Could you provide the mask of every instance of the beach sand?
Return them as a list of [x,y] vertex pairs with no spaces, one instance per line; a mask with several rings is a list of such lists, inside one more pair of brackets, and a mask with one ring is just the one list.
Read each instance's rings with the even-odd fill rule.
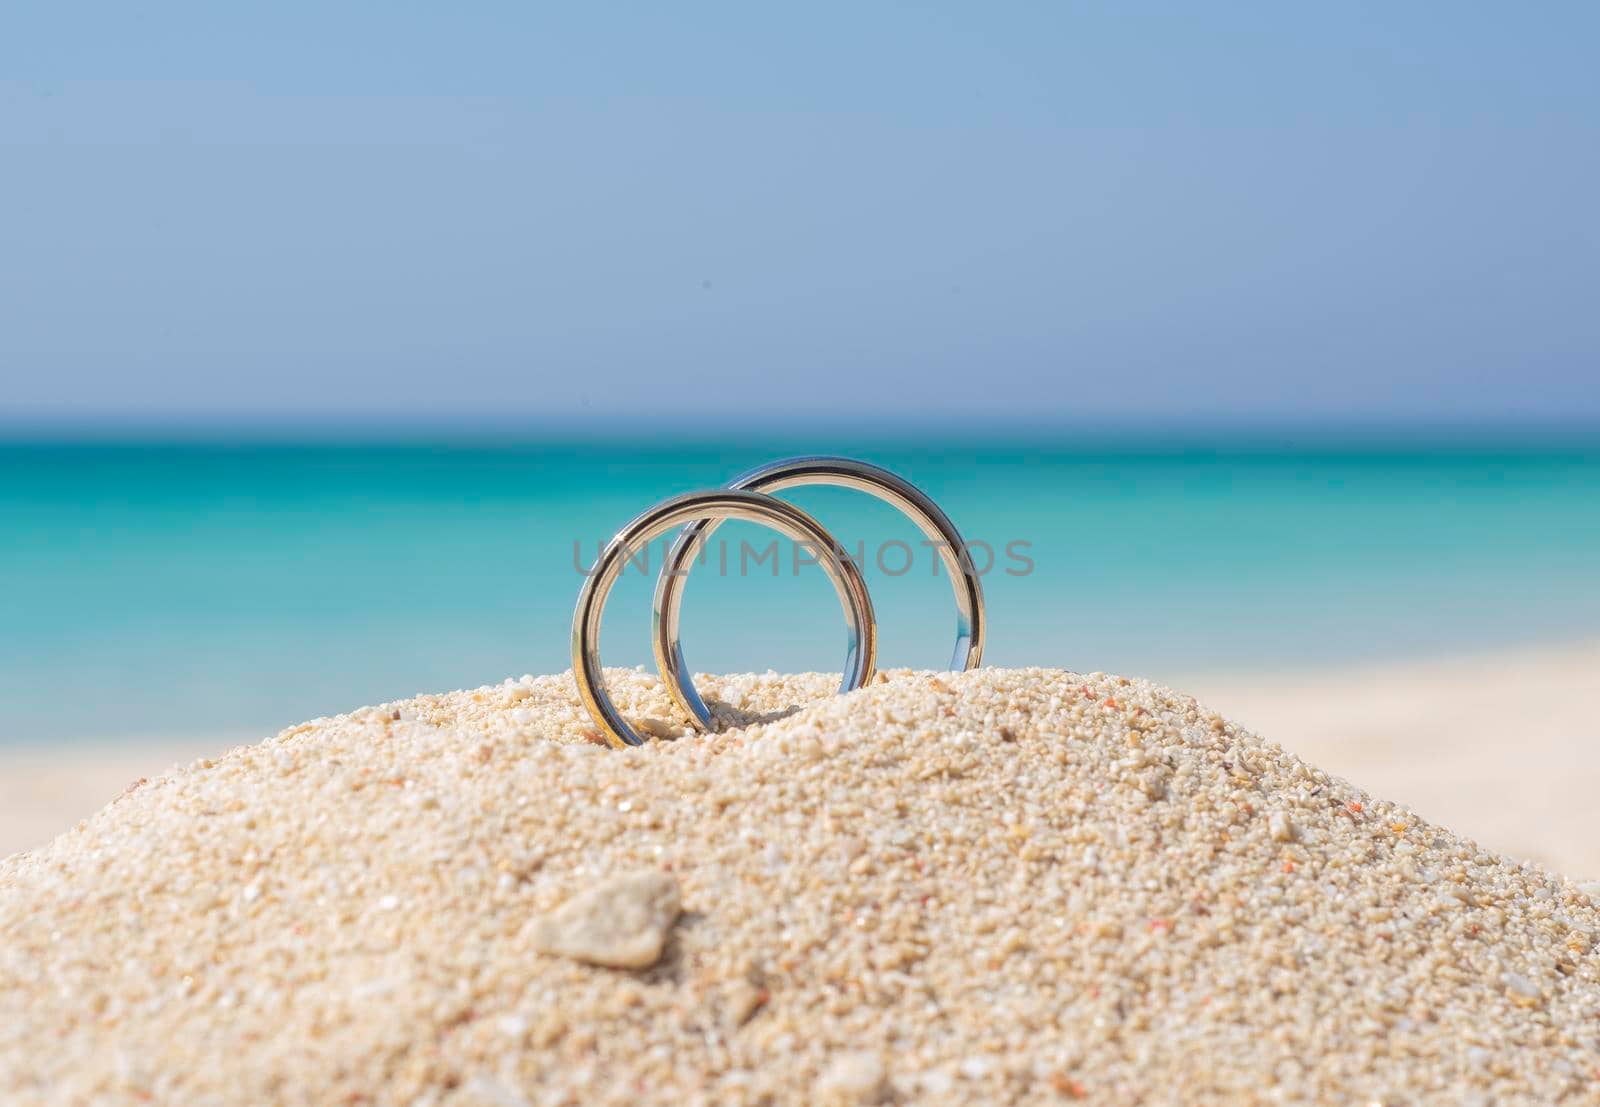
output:
[[1532,860],[1579,878],[1600,878],[1600,640],[1572,645],[1532,647],[1447,659],[1291,673],[1238,676],[1199,673],[1173,682],[1212,708],[1322,768],[1407,805],[1499,852]]
[[129,739],[122,741],[16,746],[0,745],[0,858],[20,850],[39,847],[112,801],[133,783],[206,755],[216,755],[233,746],[259,740],[265,735],[241,736],[233,741],[217,739]]
[[[1538,862],[1577,877],[1600,877],[1600,811],[1595,782],[1600,780],[1600,641],[1580,644],[1506,650],[1457,658],[1276,673],[1189,673],[1163,680],[1308,761],[1414,809],[1498,851]],[[241,735],[219,740],[146,741],[0,749],[0,856],[40,845],[102,807],[134,781],[265,736]]]
[[[1171,1102],[1593,1102],[1600,1093],[1600,888],[1512,861],[1253,736],[1187,696],[1138,680],[1042,669],[893,674],[849,697],[830,696],[831,675],[741,676],[707,681],[707,698],[771,722],[627,751],[599,747],[565,673],[391,704],[313,722],[143,784],[41,850],[0,861],[0,1099],[8,1103],[275,1102],[480,1104]],[[619,708],[669,730],[670,702],[653,674],[610,673]]]

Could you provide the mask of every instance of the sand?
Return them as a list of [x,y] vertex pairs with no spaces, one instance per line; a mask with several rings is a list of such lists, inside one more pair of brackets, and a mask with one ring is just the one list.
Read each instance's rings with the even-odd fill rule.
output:
[[1506,648],[1486,653],[1384,664],[1349,665],[1301,672],[1235,674],[1199,673],[1173,679],[1174,685],[1199,695],[1208,706],[1320,766],[1413,807],[1437,821],[1512,856],[1532,860],[1577,877],[1600,876],[1600,639],[1587,642]]
[[[1600,811],[1594,784],[1600,773],[1600,639],[1587,642],[1494,650],[1456,657],[1321,667],[1299,671],[1203,671],[1162,674],[1164,683],[1196,695],[1203,703],[1330,772],[1358,782],[1494,849],[1581,878],[1600,878]],[[186,739],[53,744],[48,747],[0,746],[0,856],[39,846],[106,804],[130,783],[262,735],[237,735],[231,741]]]
[[[706,689],[745,725],[722,734],[619,752],[594,745],[566,675],[531,679],[316,721],[141,786],[48,847],[0,864],[0,1099],[8,1103],[133,1102],[239,1103],[1018,1102],[1600,1102],[1600,889],[1505,859],[1261,741],[1186,697],[1144,682],[1040,669],[901,674],[848,697],[828,696],[833,676],[723,678]],[[615,673],[618,704],[671,730],[669,701],[653,675]]]
[[210,738],[134,738],[113,742],[53,743],[33,745],[0,745],[0,857],[41,846],[101,808],[139,779],[152,777],[203,756],[212,755],[254,739],[240,735],[233,740]]

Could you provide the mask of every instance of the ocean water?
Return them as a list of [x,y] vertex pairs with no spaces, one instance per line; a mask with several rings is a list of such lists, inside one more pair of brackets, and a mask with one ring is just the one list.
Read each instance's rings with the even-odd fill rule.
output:
[[[991,627],[986,662],[1160,675],[1399,657],[1594,634],[1600,627],[1600,440],[1444,440],[1404,435],[1282,443],[1219,435],[1216,439],[1017,437],[967,440],[945,433],[918,442],[793,435],[738,442],[485,435],[387,443],[13,440],[0,449],[0,744],[207,734],[243,738],[363,704],[566,668],[579,571],[618,527],[663,496],[717,484],[770,457],[828,449],[879,461],[913,480],[940,501],[968,539],[997,551],[985,583]],[[794,572],[789,553],[740,573],[740,541],[760,550],[770,538],[753,525],[731,524],[718,533],[730,556],[726,575],[714,556],[695,571],[685,595],[684,644],[691,667],[703,671],[838,668],[844,651],[841,613],[819,569]],[[948,657],[954,621],[949,587],[916,530],[882,503],[841,489],[798,489],[785,495],[811,510],[852,549],[861,543],[880,621],[882,664],[939,667]],[[606,664],[649,664],[649,577],[630,570],[613,594],[604,629]]]

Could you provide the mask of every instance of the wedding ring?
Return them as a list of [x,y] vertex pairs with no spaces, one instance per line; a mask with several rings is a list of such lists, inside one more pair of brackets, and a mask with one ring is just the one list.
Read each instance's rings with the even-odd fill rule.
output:
[[[947,515],[920,489],[888,470],[856,459],[833,456],[807,456],[769,462],[729,482],[728,489],[768,494],[803,485],[835,485],[865,492],[899,509],[934,543],[950,577],[957,607],[956,638],[949,668],[959,671],[977,667],[981,663],[986,625],[981,582],[961,536]],[[707,541],[722,520],[709,513],[686,526],[669,551],[658,576],[653,607],[653,644],[657,663],[671,697],[686,712],[698,730],[713,729],[712,713],[694,687],[678,638],[683,587],[698,546]],[[850,691],[848,676],[840,691]]]
[[[672,497],[644,512],[615,535],[601,553],[580,590],[572,629],[572,663],[581,699],[608,743],[616,747],[644,745],[645,739],[621,716],[605,689],[599,651],[602,616],[609,593],[630,558],[636,557],[655,539],[686,524],[710,523],[713,528],[728,518],[760,523],[809,548],[834,585],[848,622],[848,649],[840,692],[856,689],[870,681],[875,671],[877,629],[871,601],[859,567],[841,551],[832,535],[805,511],[785,501],[755,491],[727,488]],[[691,684],[689,690],[703,710],[705,705]]]

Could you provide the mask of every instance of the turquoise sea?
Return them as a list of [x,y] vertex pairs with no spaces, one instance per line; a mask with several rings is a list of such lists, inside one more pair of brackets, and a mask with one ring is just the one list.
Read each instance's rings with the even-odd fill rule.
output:
[[[249,738],[305,718],[424,691],[464,687],[567,667],[572,603],[596,546],[633,515],[666,495],[721,483],[757,462],[791,453],[846,452],[888,465],[929,490],[966,534],[1000,554],[985,580],[992,629],[986,661],[1160,675],[1455,652],[1600,632],[1600,437],[1400,433],[1307,437],[1018,434],[971,437],[946,430],[888,441],[863,431],[732,441],[461,432],[385,443],[357,433],[276,441],[256,434],[237,441],[19,438],[0,444],[0,743],[198,734]],[[764,564],[738,575],[738,541],[766,545],[759,527],[729,524],[730,574],[711,561],[692,577],[684,615],[686,657],[696,670],[837,668],[843,652],[842,616],[821,572]],[[947,659],[953,618],[949,593],[918,533],[881,503],[840,489],[787,492],[852,547],[864,541],[887,666],[938,667]],[[647,664],[650,579],[631,571],[614,593],[606,622],[605,661],[615,665]],[[1005,557],[1009,542],[1032,564]]]

